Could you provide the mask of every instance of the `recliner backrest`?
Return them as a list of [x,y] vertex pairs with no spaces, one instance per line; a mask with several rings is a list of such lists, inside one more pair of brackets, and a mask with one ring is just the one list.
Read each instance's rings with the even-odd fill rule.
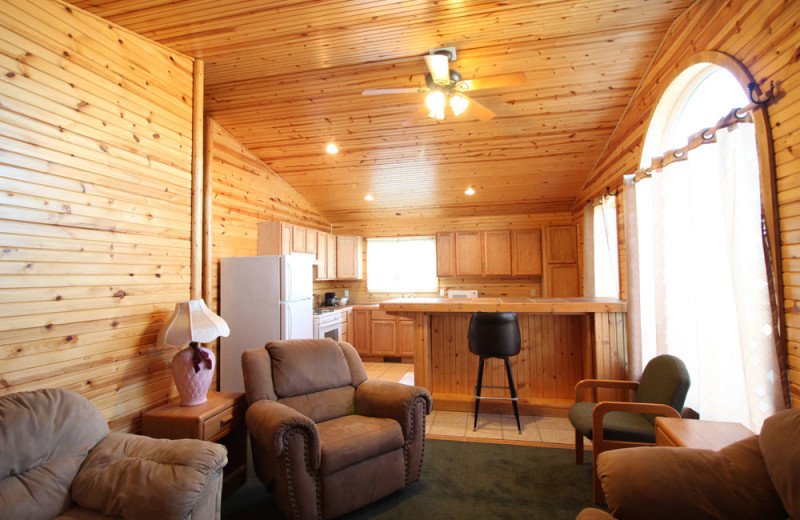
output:
[[[664,354],[650,360],[644,370],[640,379],[635,402],[665,404],[670,406],[680,413],[683,407],[690,384],[690,379],[688,371],[683,361],[673,355]],[[650,422],[655,423],[655,414],[643,414]]]

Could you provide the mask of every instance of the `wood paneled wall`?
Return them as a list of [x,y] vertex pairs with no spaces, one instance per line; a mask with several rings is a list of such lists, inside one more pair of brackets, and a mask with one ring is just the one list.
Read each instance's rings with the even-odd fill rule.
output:
[[800,252],[800,166],[800,64],[800,21],[800,2],[787,0],[766,2],[759,0],[706,0],[695,2],[672,26],[598,162],[591,173],[584,192],[577,200],[584,200],[599,195],[609,185],[613,187],[621,184],[623,175],[634,171],[638,168],[648,121],[664,87],[693,54],[703,51],[718,51],[731,55],[745,65],[763,88],[773,81],[779,94],[778,99],[768,106],[774,149],[778,195],[786,332],[789,353],[788,362],[793,404],[800,405],[800,261],[796,260]]
[[224,128],[211,118],[206,118],[206,156],[210,164],[212,191],[211,249],[212,263],[212,289],[213,301],[208,302],[212,309],[217,310],[219,293],[218,287],[219,259],[224,257],[253,256],[257,254],[257,223],[261,221],[278,220],[330,232],[330,223],[316,211],[306,199],[301,196],[233,137]]
[[98,406],[114,431],[137,431],[141,412],[176,394],[168,367],[175,350],[155,348],[156,334],[177,301],[190,298],[193,60],[58,0],[0,0],[0,283],[0,394],[49,387],[62,387],[78,391]]
[[[456,231],[504,229],[522,229],[555,225],[571,224],[573,217],[569,212],[554,213],[503,215],[488,217],[478,217],[419,219],[400,218],[392,220],[377,220],[345,226],[333,224],[334,233],[354,235],[366,237],[419,236],[431,236],[440,231]],[[541,277],[518,278],[486,277],[448,277],[439,279],[439,288],[444,290],[453,289],[478,290],[480,296],[495,297],[531,297],[531,289],[535,289],[538,296],[542,294]],[[368,293],[365,279],[357,281],[336,281],[315,283],[314,292],[321,295],[329,290],[342,297],[345,289],[350,290],[350,300],[358,303],[376,302],[401,296],[401,293]],[[439,292],[414,294],[419,297],[437,297]],[[363,249],[364,272],[366,273],[366,243]]]

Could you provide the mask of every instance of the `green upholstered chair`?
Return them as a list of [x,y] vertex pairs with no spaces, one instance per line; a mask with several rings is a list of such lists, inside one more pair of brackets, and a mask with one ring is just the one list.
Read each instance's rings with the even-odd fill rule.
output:
[[[604,451],[642,445],[655,444],[655,416],[679,417],[690,385],[689,374],[684,364],[679,358],[669,355],[661,355],[652,359],[645,368],[639,382],[633,381],[601,380],[593,379],[580,381],[575,387],[576,403],[569,408],[569,418],[575,429],[575,444],[576,464],[583,464],[584,436],[592,441],[593,450],[593,486],[595,503],[602,504],[604,498],[596,470],[597,456]],[[598,388],[620,389],[634,391],[635,395],[633,402],[609,401],[597,403],[584,400],[586,391]]]

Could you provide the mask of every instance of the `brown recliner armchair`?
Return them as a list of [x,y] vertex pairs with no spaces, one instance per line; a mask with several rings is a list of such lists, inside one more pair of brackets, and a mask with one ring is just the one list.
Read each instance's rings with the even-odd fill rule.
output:
[[764,422],[760,436],[753,436],[730,445],[718,451],[684,448],[662,447],[641,448],[604,452],[598,457],[598,472],[611,514],[597,509],[585,509],[577,516],[578,520],[710,520],[735,520],[740,519],[779,520],[800,519],[800,408],[776,413]]
[[288,518],[303,519],[332,518],[364,506],[419,480],[424,449],[425,419],[433,407],[429,392],[423,388],[382,381],[368,380],[362,363],[355,349],[348,343],[322,339],[277,341],[270,343],[264,348],[245,351],[242,356],[245,388],[249,406],[245,419],[250,432],[254,467],[259,479],[270,489],[278,506]]

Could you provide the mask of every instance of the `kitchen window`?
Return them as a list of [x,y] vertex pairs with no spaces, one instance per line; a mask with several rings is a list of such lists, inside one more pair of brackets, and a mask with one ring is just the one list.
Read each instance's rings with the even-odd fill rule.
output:
[[434,237],[397,237],[393,238],[367,238],[367,291],[372,292],[381,292],[406,294],[438,291],[438,280],[436,276],[436,249]]

